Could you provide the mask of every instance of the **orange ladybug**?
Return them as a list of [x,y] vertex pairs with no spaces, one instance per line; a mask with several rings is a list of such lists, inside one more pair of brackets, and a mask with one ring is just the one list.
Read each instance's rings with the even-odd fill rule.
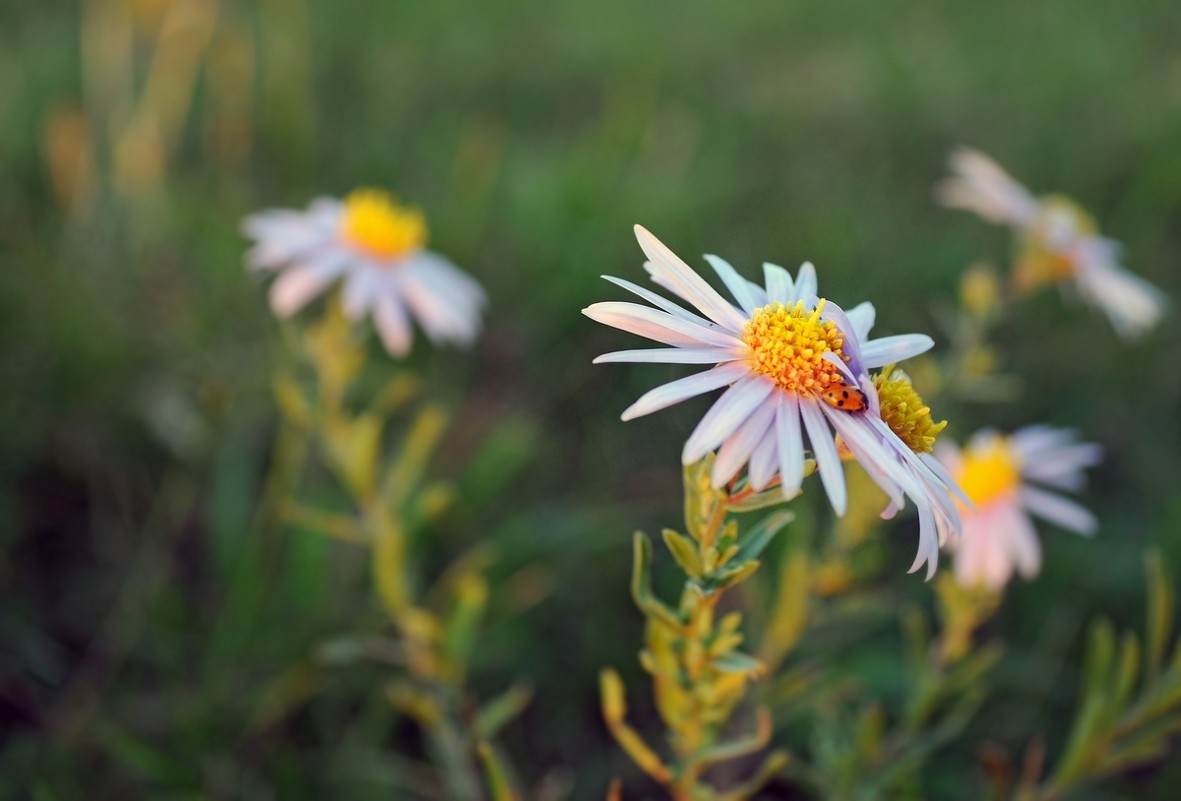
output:
[[846,411],[859,411],[866,408],[866,398],[863,392],[843,384],[835,384],[822,392],[821,397],[828,405]]

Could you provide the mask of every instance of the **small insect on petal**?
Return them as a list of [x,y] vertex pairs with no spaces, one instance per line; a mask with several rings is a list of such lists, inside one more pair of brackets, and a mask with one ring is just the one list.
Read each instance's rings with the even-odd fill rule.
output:
[[843,384],[836,384],[823,391],[820,396],[824,402],[833,407],[846,411],[860,411],[866,408],[867,402],[864,393],[858,389],[849,387]]

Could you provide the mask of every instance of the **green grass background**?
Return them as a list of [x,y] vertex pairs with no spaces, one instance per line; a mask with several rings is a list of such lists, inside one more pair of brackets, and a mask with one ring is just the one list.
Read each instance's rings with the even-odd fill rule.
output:
[[[703,400],[624,425],[617,414],[643,390],[684,370],[589,364],[595,354],[638,344],[579,315],[587,303],[623,296],[597,276],[643,277],[630,225],[641,221],[692,264],[714,251],[753,277],[762,261],[817,263],[824,293],[843,305],[873,299],[880,333],[939,332],[964,267],[983,257],[1005,263],[1009,235],[931,201],[949,149],[969,143],[991,153],[1031,187],[1074,195],[1127,247],[1127,264],[1178,298],[1181,230],[1181,18],[1175,3],[1074,1],[755,3],[594,2],[234,2],[223,4],[218,29],[252,53],[240,147],[227,157],[212,132],[226,105],[204,71],[164,175],[148,194],[129,201],[111,183],[110,132],[102,115],[91,119],[100,179],[88,210],[67,215],[53,194],[45,122],[58,109],[83,106],[82,17],[77,4],[10,0],[0,14],[0,798],[398,798],[407,793],[396,747],[412,738],[380,697],[378,671],[353,667],[322,677],[308,701],[269,721],[263,694],[326,637],[381,626],[361,554],[297,530],[261,530],[254,515],[276,422],[268,382],[281,347],[259,283],[242,270],[239,219],[260,206],[301,206],[314,196],[378,184],[425,208],[434,246],[478,277],[491,295],[486,334],[472,354],[418,347],[414,359],[457,412],[435,473],[460,476],[461,502],[424,541],[428,571],[477,540],[496,543],[496,601],[472,682],[486,696],[523,677],[536,688],[535,702],[502,740],[529,786],[568,787],[572,798],[600,798],[611,775],[625,775],[628,797],[656,794],[611,744],[598,719],[596,671],[617,665],[631,685],[637,726],[654,740],[658,730],[635,659],[642,625],[627,596],[631,530],[679,523],[679,449],[705,405]],[[986,707],[963,743],[932,762],[923,793],[949,799],[981,777],[972,754],[987,739],[1018,750],[1032,731],[1045,731],[1053,749],[1072,713],[1083,622],[1103,609],[1123,625],[1141,625],[1143,547],[1158,543],[1181,574],[1181,352],[1176,314],[1141,344],[1119,343],[1100,314],[1064,304],[1050,291],[1023,305],[997,336],[1010,369],[1028,380],[1015,404],[943,403],[951,436],[1038,421],[1075,426],[1109,450],[1085,500],[1102,518],[1101,536],[1088,542],[1043,525],[1047,569],[1036,582],[1015,584],[989,633],[1010,643],[997,702]],[[888,697],[905,683],[890,636],[841,643],[834,661],[859,666]],[[1096,790],[1093,798],[1174,798],[1181,772],[1165,764]],[[896,595],[923,597],[921,579],[903,574],[915,546],[912,520],[889,532]],[[141,39],[133,53],[142,79],[152,40]],[[333,504],[332,483],[312,477],[311,489]],[[660,586],[674,580],[664,559]]]

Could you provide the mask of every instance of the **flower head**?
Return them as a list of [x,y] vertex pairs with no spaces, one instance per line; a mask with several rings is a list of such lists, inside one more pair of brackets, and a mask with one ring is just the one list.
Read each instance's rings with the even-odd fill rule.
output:
[[323,198],[313,201],[306,211],[266,210],[250,216],[243,223],[244,234],[255,242],[245,258],[252,268],[280,272],[269,293],[273,312],[281,318],[292,315],[339,280],[342,284],[342,302],[345,313],[353,322],[369,314],[387,350],[394,355],[405,355],[412,345],[411,316],[419,323],[434,343],[470,344],[478,332],[485,296],[479,284],[440,255],[425,249],[428,228],[420,210],[397,205],[387,192],[363,188],[340,200]]
[[1031,425],[1007,437],[989,429],[975,434],[962,452],[953,445],[940,443],[935,453],[974,504],[974,509],[962,509],[964,532],[959,544],[955,544],[955,577],[964,586],[982,585],[991,590],[1001,589],[1015,570],[1027,579],[1035,576],[1041,565],[1040,543],[1030,518],[1031,514],[1083,535],[1094,533],[1097,523],[1092,514],[1074,502],[1036,485],[1065,490],[1079,490],[1084,483],[1083,468],[1097,464],[1103,453],[1098,445],[1078,442],[1075,431]]
[[954,176],[936,186],[937,197],[944,205],[974,212],[988,221],[1013,227],[1019,238],[1019,255],[1012,275],[1016,290],[1025,293],[1049,283],[1073,287],[1084,300],[1104,311],[1119,334],[1130,339],[1154,327],[1163,315],[1168,300],[1159,289],[1120,266],[1120,246],[1115,242],[1100,235],[1093,220],[1077,204],[1058,194],[1038,199],[984,154],[971,149],[954,151],[949,162]]
[[847,506],[844,474],[833,432],[891,498],[891,512],[910,497],[920,511],[920,553],[913,570],[926,561],[933,572],[941,537],[959,526],[946,481],[900,439],[882,418],[876,388],[867,370],[923,353],[933,344],[929,337],[917,334],[868,339],[876,312],[865,302],[847,312],[817,294],[816,270],[806,262],[794,277],[777,265],[764,264],[765,286],[744,280],[730,264],[715,256],[705,257],[739,305],[734,305],[646,230],[636,226],[637,238],[649,260],[644,266],[655,282],[695,307],[695,312],[624,279],[605,277],[653,305],[619,302],[595,303],[583,312],[594,320],[672,346],[668,348],[620,351],[599,356],[595,361],[712,365],[709,369],[650,390],[622,413],[626,421],[714,390],[726,388],[688,438],[681,457],[689,465],[717,449],[711,480],[719,488],[737,477],[745,466],[752,489],[766,489],[778,474],[784,496],[792,499],[799,492],[805,473],[805,440],[813,453],[828,498],[839,515]]

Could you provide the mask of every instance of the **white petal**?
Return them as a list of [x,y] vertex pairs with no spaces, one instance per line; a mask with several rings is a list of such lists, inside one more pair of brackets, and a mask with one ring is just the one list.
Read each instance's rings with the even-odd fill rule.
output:
[[773,381],[762,375],[749,375],[732,386],[720,397],[703,417],[685,444],[682,455],[683,465],[692,464],[720,445],[729,436],[770,396],[776,385]]
[[788,271],[782,267],[769,263],[763,264],[768,303],[780,303],[786,306],[793,306],[795,293],[794,283]]
[[411,327],[405,311],[399,298],[394,293],[384,292],[376,298],[374,306],[374,321],[380,337],[387,351],[395,356],[403,356],[409,351],[412,343]]
[[1021,501],[1030,512],[1050,522],[1082,535],[1094,534],[1098,526],[1097,520],[1093,514],[1076,503],[1057,495],[1026,486],[1019,490]]
[[666,348],[628,350],[613,352],[601,355],[593,360],[594,364],[627,362],[634,363],[697,364],[717,364],[744,358],[748,352],[742,348],[729,348],[712,347],[695,349],[687,348]]
[[433,342],[454,342],[467,345],[474,340],[480,327],[480,310],[484,302],[483,292],[475,281],[441,257],[421,251],[390,271],[390,275],[397,283],[401,294],[410,310]]
[[591,305],[582,311],[585,315],[598,322],[666,344],[678,346],[692,346],[711,345],[725,347],[740,347],[742,342],[718,328],[708,328],[685,321],[661,311],[629,302],[599,302]]
[[750,289],[749,283],[739,275],[729,263],[719,257],[706,253],[705,258],[732,294],[739,305],[748,315],[760,306],[755,295]]
[[847,507],[847,494],[842,465],[834,443],[833,435],[816,400],[801,398],[799,404],[804,426],[808,434],[809,442],[817,461],[817,469],[834,510],[839,516],[843,516]]
[[1010,556],[1018,572],[1027,580],[1036,576],[1041,566],[1041,547],[1037,532],[1030,519],[1019,507],[1006,507],[998,525],[1007,543]]
[[676,293],[697,307],[703,314],[716,322],[733,330],[741,330],[746,321],[746,317],[668,248],[642,226],[636,225],[635,232],[642,249],[651,261],[656,274],[668,281],[675,289]]
[[626,421],[663,409],[685,400],[728,385],[750,374],[750,368],[746,364],[733,362],[719,365],[709,370],[686,377],[660,386],[646,393],[622,413],[621,418]]
[[868,369],[879,367],[911,358],[927,351],[935,344],[929,336],[918,334],[909,334],[884,337],[867,342],[862,347],[862,355],[864,366]]
[[764,402],[756,409],[738,429],[721,444],[712,470],[712,483],[715,488],[720,488],[733,479],[750,459],[756,446],[767,438],[767,433],[774,420],[776,404],[772,402]]

